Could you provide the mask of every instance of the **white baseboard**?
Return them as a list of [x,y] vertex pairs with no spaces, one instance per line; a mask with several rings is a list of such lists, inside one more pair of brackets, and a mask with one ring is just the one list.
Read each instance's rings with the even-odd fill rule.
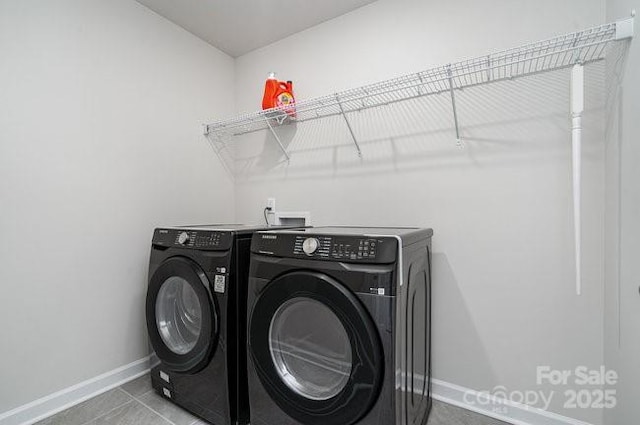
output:
[[[591,425],[589,423],[522,404],[513,402],[509,400],[492,397],[488,398],[484,397],[477,391],[453,384],[435,379],[432,379],[432,394],[434,399],[472,411],[487,416],[515,425]],[[473,404],[464,400],[480,400],[484,400],[482,404]]]
[[[47,417],[71,407],[148,373],[150,369],[150,356],[144,358],[49,395],[4,413],[0,414],[0,425],[30,425]],[[585,422],[507,400],[492,397],[488,403],[480,405],[468,403],[464,400],[478,400],[479,392],[460,386],[439,380],[432,379],[433,399],[453,405],[515,425],[591,425]]]
[[0,425],[30,425],[47,417],[71,407],[148,373],[150,357],[149,356],[95,377],[6,412],[0,414]]

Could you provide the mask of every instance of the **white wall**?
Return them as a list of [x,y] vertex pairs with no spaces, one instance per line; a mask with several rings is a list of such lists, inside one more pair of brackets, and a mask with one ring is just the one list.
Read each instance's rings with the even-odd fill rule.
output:
[[[606,173],[607,178],[606,229],[606,262],[605,359],[608,367],[618,372],[621,380],[617,386],[618,406],[615,410],[606,412],[606,424],[626,424],[637,423],[640,416],[640,368],[638,363],[640,358],[640,305],[639,284],[640,264],[638,260],[640,253],[640,226],[637,219],[640,214],[640,192],[637,185],[640,180],[640,149],[637,136],[640,132],[638,117],[640,113],[640,43],[638,39],[636,18],[636,37],[627,47],[626,55],[613,55],[608,63],[607,114],[607,140]],[[632,9],[640,10],[640,2],[631,0],[607,0],[607,16],[611,19],[628,15]],[[619,57],[626,58],[622,63]]]
[[[584,135],[584,294],[579,298],[574,293],[568,70],[467,90],[458,95],[459,115],[466,147],[461,150],[455,147],[449,95],[351,116],[362,146],[363,160],[358,160],[341,118],[283,129],[281,134],[292,155],[291,163],[285,164],[274,141],[266,134],[251,135],[238,143],[236,207],[238,221],[259,221],[267,196],[276,196],[279,210],[311,210],[314,224],[416,225],[434,227],[435,341],[434,377],[477,390],[490,390],[501,384],[510,391],[536,389],[536,366],[546,365],[560,369],[573,369],[580,364],[595,368],[603,363],[604,122],[604,65],[600,64],[587,68],[587,110]],[[236,59],[236,93],[238,112],[258,110],[265,77],[270,70],[294,82],[301,100],[407,73],[603,23],[606,5],[600,0],[551,1],[507,0],[441,2],[410,0],[383,0]],[[556,391],[552,411],[601,424],[603,413],[597,410],[564,410],[564,387],[545,388]]]
[[233,112],[234,60],[131,0],[0,0],[0,213],[0,360],[0,413],[148,355],[143,308],[151,231],[157,225],[233,220],[233,187],[203,138],[199,125],[212,117]]

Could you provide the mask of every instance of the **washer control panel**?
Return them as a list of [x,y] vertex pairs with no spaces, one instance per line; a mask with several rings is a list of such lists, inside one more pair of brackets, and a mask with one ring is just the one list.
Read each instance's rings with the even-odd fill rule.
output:
[[312,256],[316,255],[321,256],[326,256],[329,252],[329,244],[327,239],[323,237],[316,237],[296,236],[293,248],[293,253],[297,255],[301,255]]
[[397,239],[388,237],[361,236],[361,237],[329,235],[297,234],[270,232],[255,234],[252,243],[252,251],[256,253],[286,257],[303,258],[334,261],[374,263],[388,263],[396,260],[397,250]]
[[320,246],[320,241],[316,238],[306,238],[303,243],[302,245],[302,249],[305,254],[310,255],[314,254]]
[[155,229],[153,240],[153,245],[165,247],[172,247],[187,248],[203,250],[226,250],[231,247],[232,234],[225,232],[204,230],[180,229]]
[[188,244],[191,241],[190,236],[188,232],[182,232],[178,235],[177,240],[178,244],[183,245],[183,246]]
[[314,256],[337,259],[352,260],[357,260],[368,259],[375,260],[377,253],[377,245],[383,241],[373,238],[346,238],[326,236],[313,237],[297,236],[293,248],[293,255],[299,255]]

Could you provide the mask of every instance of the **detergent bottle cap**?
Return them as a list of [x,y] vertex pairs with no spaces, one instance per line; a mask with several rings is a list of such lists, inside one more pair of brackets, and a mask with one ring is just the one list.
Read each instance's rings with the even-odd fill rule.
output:
[[270,72],[268,78],[269,79],[276,79],[276,73],[274,72]]

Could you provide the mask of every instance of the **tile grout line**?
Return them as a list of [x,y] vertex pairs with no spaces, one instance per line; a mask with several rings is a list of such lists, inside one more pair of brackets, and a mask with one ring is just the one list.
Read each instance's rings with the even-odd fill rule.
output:
[[106,412],[99,415],[79,425],[86,425],[99,419],[105,416],[106,416],[114,411],[123,407],[135,401],[135,400],[131,399],[111,409]]
[[[131,394],[125,390],[121,388],[118,388],[123,392],[131,397],[140,404],[166,421],[170,424],[173,425],[178,425],[166,417],[152,408],[135,396]],[[142,395],[148,394],[150,392],[154,390],[150,390],[143,394]]]
[[152,388],[146,391],[138,396],[133,395],[133,394],[125,389],[121,386],[116,388],[122,391],[130,397],[134,399],[136,399],[136,397],[140,397],[144,396],[149,393],[154,391],[154,389]]

